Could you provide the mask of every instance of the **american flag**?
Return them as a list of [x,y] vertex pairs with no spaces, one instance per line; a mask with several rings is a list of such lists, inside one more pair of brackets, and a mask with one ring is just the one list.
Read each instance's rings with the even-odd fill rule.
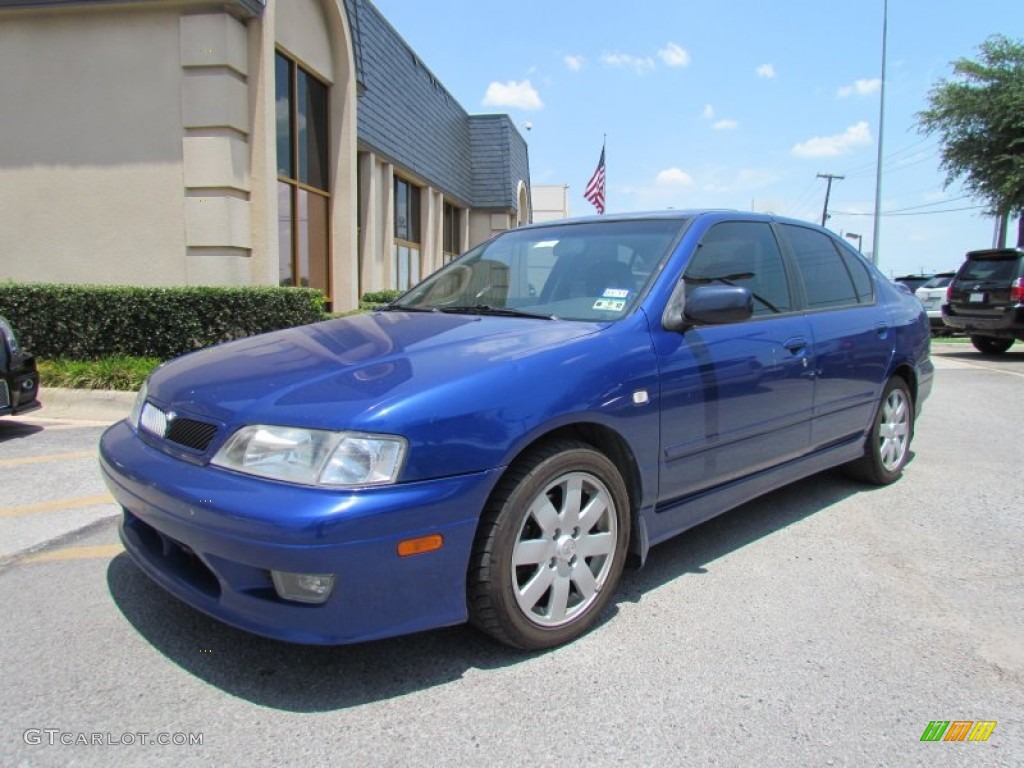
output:
[[584,197],[595,206],[598,214],[604,214],[605,210],[605,147],[603,146],[598,165],[584,192]]

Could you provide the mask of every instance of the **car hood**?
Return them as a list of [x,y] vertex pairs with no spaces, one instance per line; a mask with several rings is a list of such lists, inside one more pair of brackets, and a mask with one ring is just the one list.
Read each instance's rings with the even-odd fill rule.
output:
[[377,312],[279,331],[208,348],[172,361],[154,372],[149,384],[149,397],[167,409],[228,425],[244,423],[272,423],[332,429],[362,429],[386,425],[386,415],[398,407],[458,381],[460,385],[484,372],[489,376],[541,349],[550,348],[596,332],[602,326],[592,323],[429,313]]

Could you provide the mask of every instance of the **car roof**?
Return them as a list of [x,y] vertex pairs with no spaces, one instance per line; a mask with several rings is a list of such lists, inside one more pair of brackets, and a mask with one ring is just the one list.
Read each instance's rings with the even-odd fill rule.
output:
[[[727,216],[746,221],[772,221],[807,226],[824,231],[817,223],[805,220],[799,220],[767,213],[726,209],[704,208],[706,209],[670,209],[616,213],[565,218],[530,224],[519,229],[543,228],[568,224],[594,223],[659,219],[674,219],[683,220],[706,216]],[[838,237],[835,233],[830,233]]]
[[968,259],[1005,258],[1024,256],[1024,248],[1015,247],[1013,248],[982,249],[968,252],[965,257]]

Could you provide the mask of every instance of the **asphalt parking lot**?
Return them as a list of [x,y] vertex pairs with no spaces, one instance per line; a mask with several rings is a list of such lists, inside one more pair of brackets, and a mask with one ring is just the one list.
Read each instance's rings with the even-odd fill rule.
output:
[[[918,424],[913,457],[900,483],[870,490],[831,471],[771,494],[654,549],[644,569],[628,572],[604,623],[576,643],[538,655],[509,652],[463,626],[359,646],[328,648],[292,646],[246,635],[197,614],[153,586],[124,555],[116,536],[117,511],[99,481],[94,448],[108,416],[89,420],[73,409],[0,422],[0,589],[5,613],[0,644],[0,763],[7,765],[545,765],[557,762],[599,765],[961,765],[1024,765],[1024,517],[1024,477],[1017,416],[1024,389],[1024,343],[997,360],[983,358],[967,345],[936,344],[936,387]],[[985,742],[921,742],[931,721],[987,721],[997,723]]]

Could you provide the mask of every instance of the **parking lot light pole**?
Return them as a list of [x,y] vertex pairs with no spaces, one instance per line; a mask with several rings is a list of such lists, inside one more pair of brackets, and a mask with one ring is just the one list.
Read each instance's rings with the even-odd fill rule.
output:
[[857,249],[862,252],[862,242],[863,238],[862,235],[848,232],[845,235],[846,238],[852,240],[856,239],[857,243]]

